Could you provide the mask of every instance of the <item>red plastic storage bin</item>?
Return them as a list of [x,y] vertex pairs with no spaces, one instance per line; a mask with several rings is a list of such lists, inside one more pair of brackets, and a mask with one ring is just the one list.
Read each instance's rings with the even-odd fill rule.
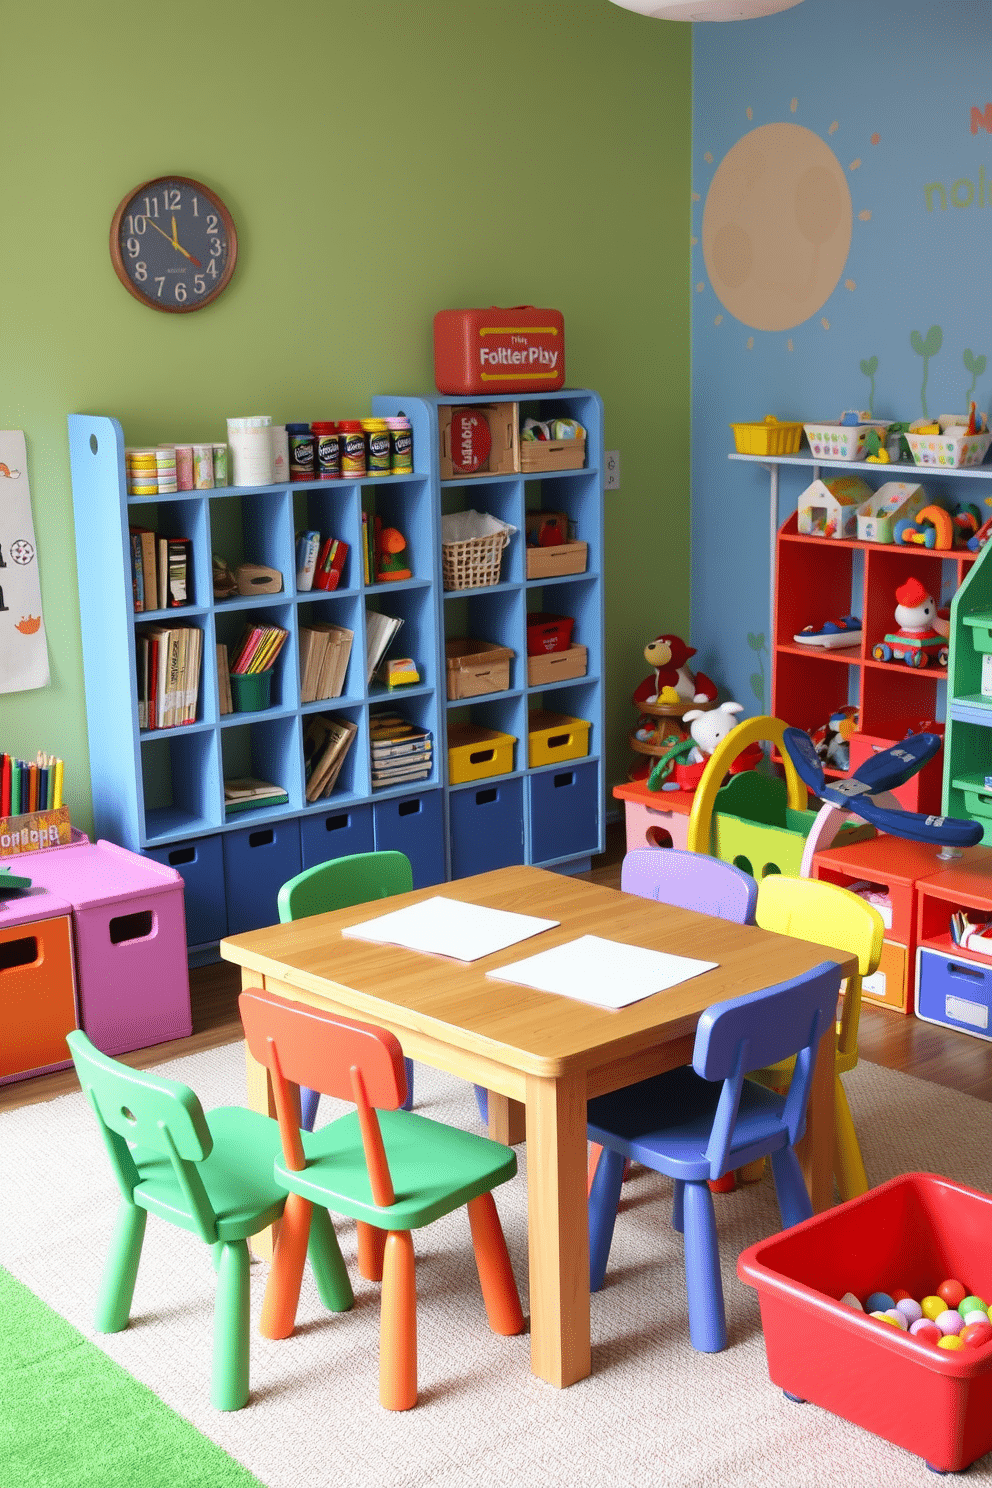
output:
[[574,622],[573,618],[546,613],[529,613],[527,619],[527,655],[534,656],[562,651],[569,648]]
[[513,307],[439,311],[434,318],[435,385],[440,393],[461,395],[474,394],[554,391],[564,386],[564,320],[560,311],[524,306]]
[[992,1197],[936,1175],[917,1173],[902,1176],[746,1249],[738,1260],[738,1276],[758,1291],[770,1379],[790,1395],[820,1406],[925,1459],[930,1467],[942,1472],[961,1470],[992,1449],[992,1344],[947,1352],[851,1309],[839,1300],[849,1290],[863,1301],[873,1291],[902,1288],[918,1300],[953,1276],[984,1300],[992,1298]]

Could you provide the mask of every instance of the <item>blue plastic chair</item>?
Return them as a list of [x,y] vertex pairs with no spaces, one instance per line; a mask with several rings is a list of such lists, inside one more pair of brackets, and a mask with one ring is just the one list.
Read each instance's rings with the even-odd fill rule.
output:
[[705,854],[676,849],[646,849],[635,849],[626,854],[621,867],[621,891],[742,924],[754,924],[758,887],[755,879],[735,866]]
[[[330,860],[307,869],[282,885],[278,893],[277,904],[280,922],[284,923],[314,915],[394,896],[414,889],[412,867],[407,857],[399,851],[384,850],[370,853],[349,855]],[[301,1130],[313,1131],[319,1102],[319,1092],[300,1087]],[[405,1059],[407,1094],[403,1109],[410,1110],[413,1103],[413,1060]]]
[[[691,1343],[698,1351],[715,1352],[725,1348],[727,1335],[714,1209],[708,1182],[765,1155],[770,1157],[784,1229],[812,1216],[812,1208],[793,1146],[803,1134],[815,1060],[821,1036],[832,1033],[842,972],[837,964],[827,960],[799,978],[709,1007],[699,1019],[692,1064],[592,1100],[588,1106],[589,1137],[604,1148],[590,1192],[590,1288],[595,1292],[603,1284],[616,1218],[625,1160],[633,1159],[674,1179],[673,1228],[683,1232]],[[796,1054],[795,1073],[785,1096],[744,1079],[747,1072]]]

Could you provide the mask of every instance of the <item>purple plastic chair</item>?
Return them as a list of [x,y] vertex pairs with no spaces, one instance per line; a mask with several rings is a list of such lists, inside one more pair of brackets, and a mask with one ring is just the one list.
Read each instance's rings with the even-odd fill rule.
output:
[[[683,1232],[691,1343],[698,1351],[715,1352],[725,1348],[727,1335],[714,1209],[708,1183],[764,1155],[770,1157],[784,1229],[812,1216],[812,1207],[793,1147],[804,1131],[811,1082],[821,1035],[833,1032],[842,969],[828,960],[798,978],[709,1007],[699,1019],[692,1064],[592,1100],[588,1107],[589,1137],[604,1148],[590,1192],[590,1287],[595,1292],[603,1284],[616,1218],[625,1160],[633,1159],[674,1179],[673,1228]],[[785,1096],[744,1079],[748,1072],[796,1054],[795,1075]]]
[[757,881],[734,865],[704,854],[677,849],[659,849],[647,848],[628,851],[621,866],[621,891],[742,924],[753,924],[758,890]]

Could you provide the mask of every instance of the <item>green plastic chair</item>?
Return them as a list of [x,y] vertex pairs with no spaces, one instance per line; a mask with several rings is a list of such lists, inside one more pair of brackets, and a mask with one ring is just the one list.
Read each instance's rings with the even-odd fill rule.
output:
[[[128,1324],[148,1212],[197,1235],[214,1250],[214,1266],[217,1273],[211,1401],[218,1410],[239,1410],[249,1399],[249,1253],[246,1239],[281,1217],[286,1191],[274,1178],[274,1162],[280,1151],[279,1128],[273,1119],[240,1107],[222,1107],[205,1114],[195,1093],[181,1083],[126,1066],[97,1050],[84,1032],[76,1030],[66,1037],[80,1082],[94,1110],[123,1196],[99,1293],[95,1319],[97,1333],[121,1332]],[[352,1305],[352,1291],[330,1222],[311,1231],[310,1257],[321,1298],[329,1309],[341,1311]]]
[[[278,893],[277,905],[280,922],[284,923],[409,892],[414,888],[411,864],[403,853],[392,849],[339,857],[309,868],[283,884]],[[312,1132],[319,1103],[319,1092],[302,1087],[300,1091],[301,1109],[301,1127]],[[406,1059],[407,1094],[403,1109],[410,1109],[413,1102],[413,1060]]]

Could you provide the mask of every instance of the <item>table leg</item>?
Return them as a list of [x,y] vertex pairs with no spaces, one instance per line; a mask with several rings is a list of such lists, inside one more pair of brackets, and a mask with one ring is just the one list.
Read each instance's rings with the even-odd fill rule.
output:
[[807,1117],[806,1132],[796,1149],[810,1195],[814,1212],[821,1212],[834,1204],[833,1172],[834,1162],[834,1093],[836,1042],[832,1027],[821,1040],[813,1077]]
[[584,1076],[556,1080],[528,1076],[526,1105],[531,1335],[531,1366],[534,1374],[561,1388],[588,1376],[591,1369],[588,1221],[586,1179],[586,1093]]
[[520,1102],[495,1092],[489,1091],[487,1097],[489,1122],[488,1133],[492,1139],[511,1146],[515,1145],[525,1140],[525,1106]]

